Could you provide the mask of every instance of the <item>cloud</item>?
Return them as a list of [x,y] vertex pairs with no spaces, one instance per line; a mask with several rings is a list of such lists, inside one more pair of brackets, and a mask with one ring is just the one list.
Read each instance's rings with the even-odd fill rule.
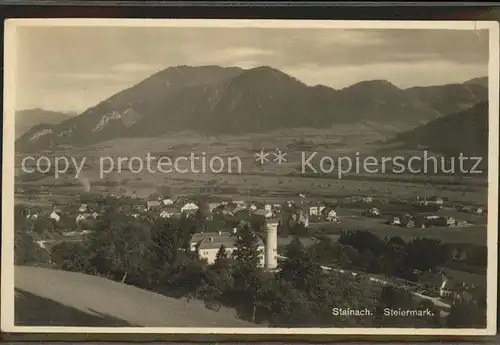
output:
[[62,80],[71,81],[83,81],[81,82],[90,81],[94,81],[101,82],[108,81],[112,81],[119,82],[127,80],[126,76],[115,73],[98,73],[82,72],[80,73],[57,73],[51,74],[51,78],[57,78]]
[[110,69],[113,72],[123,72],[127,73],[144,72],[155,72],[160,70],[164,68],[164,66],[157,64],[135,63],[132,62],[128,63],[123,63],[112,66]]
[[446,60],[436,60],[432,61],[425,61],[415,62],[410,65],[404,62],[394,63],[378,63],[370,65],[370,69],[366,69],[365,66],[348,66],[340,68],[334,67],[326,67],[322,65],[309,64],[298,67],[285,68],[283,71],[295,77],[309,85],[313,85],[324,84],[338,89],[346,87],[365,80],[387,80],[401,88],[407,88],[417,85],[422,86],[441,85],[445,83],[461,83],[470,79],[482,76],[488,75],[488,70],[487,66],[481,65],[471,65],[465,66],[458,63],[451,63]]
[[262,49],[254,47],[230,47],[222,47],[218,49],[207,49],[203,54],[199,54],[199,47],[193,50],[193,54],[186,54],[188,57],[186,63],[196,65],[207,65],[212,64],[224,66],[238,66],[242,63],[254,62],[258,65],[262,64],[273,59],[273,57],[279,53],[270,49]]

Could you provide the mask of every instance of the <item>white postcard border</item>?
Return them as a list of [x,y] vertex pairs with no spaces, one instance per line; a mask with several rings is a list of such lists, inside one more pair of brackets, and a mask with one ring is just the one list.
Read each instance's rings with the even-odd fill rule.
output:
[[[249,20],[189,19],[100,19],[52,18],[50,19],[7,19],[4,25],[4,106],[3,152],[2,239],[1,292],[1,331],[9,333],[88,333],[189,334],[253,334],[270,335],[274,334],[321,335],[414,335],[465,336],[496,335],[497,315],[496,311],[497,303],[498,184],[499,122],[499,52],[500,48],[499,23],[492,21],[337,21],[315,20]],[[487,283],[487,327],[483,329],[457,329],[441,328],[437,329],[389,328],[232,328],[115,327],[47,327],[14,326],[14,232],[12,231],[14,222],[14,152],[15,133],[14,128],[16,90],[15,86],[16,56],[16,28],[26,26],[96,27],[204,27],[235,28],[240,27],[317,29],[321,28],[342,29],[429,29],[456,30],[489,30],[489,65],[488,69],[489,91],[489,151],[488,208],[487,242],[488,252]]]

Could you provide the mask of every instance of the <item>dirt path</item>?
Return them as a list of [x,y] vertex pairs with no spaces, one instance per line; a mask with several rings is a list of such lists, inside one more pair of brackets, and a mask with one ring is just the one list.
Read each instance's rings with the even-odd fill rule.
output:
[[[123,320],[133,325],[149,327],[251,327],[255,325],[238,319],[234,310],[227,308],[222,308],[217,312],[206,309],[201,301],[192,300],[188,304],[185,299],[174,299],[144,290],[98,277],[76,273],[35,267],[15,266],[15,287],[29,293],[58,303],[92,315],[106,315]],[[46,320],[49,327],[51,320]]]

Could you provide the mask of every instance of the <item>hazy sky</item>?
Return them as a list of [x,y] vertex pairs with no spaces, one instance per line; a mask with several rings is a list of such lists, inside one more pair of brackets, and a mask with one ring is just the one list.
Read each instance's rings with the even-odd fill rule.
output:
[[16,105],[17,109],[40,107],[49,110],[76,111],[80,112],[117,92],[138,82],[150,75],[167,67],[179,65],[205,65],[238,66],[245,68],[267,65],[277,68],[311,85],[322,84],[337,88],[342,88],[363,80],[386,79],[400,87],[421,86],[460,82],[473,78],[487,75],[488,51],[488,32],[447,30],[371,30],[239,28],[176,28],[50,27],[24,27],[17,29],[18,41],[17,96]]

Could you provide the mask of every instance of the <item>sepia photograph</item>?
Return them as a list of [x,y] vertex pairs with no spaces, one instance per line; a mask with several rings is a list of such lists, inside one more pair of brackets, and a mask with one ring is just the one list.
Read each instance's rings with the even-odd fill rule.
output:
[[496,335],[498,214],[499,30],[497,21],[373,21],[94,19],[10,19],[5,22],[1,322],[3,332],[221,334]]

